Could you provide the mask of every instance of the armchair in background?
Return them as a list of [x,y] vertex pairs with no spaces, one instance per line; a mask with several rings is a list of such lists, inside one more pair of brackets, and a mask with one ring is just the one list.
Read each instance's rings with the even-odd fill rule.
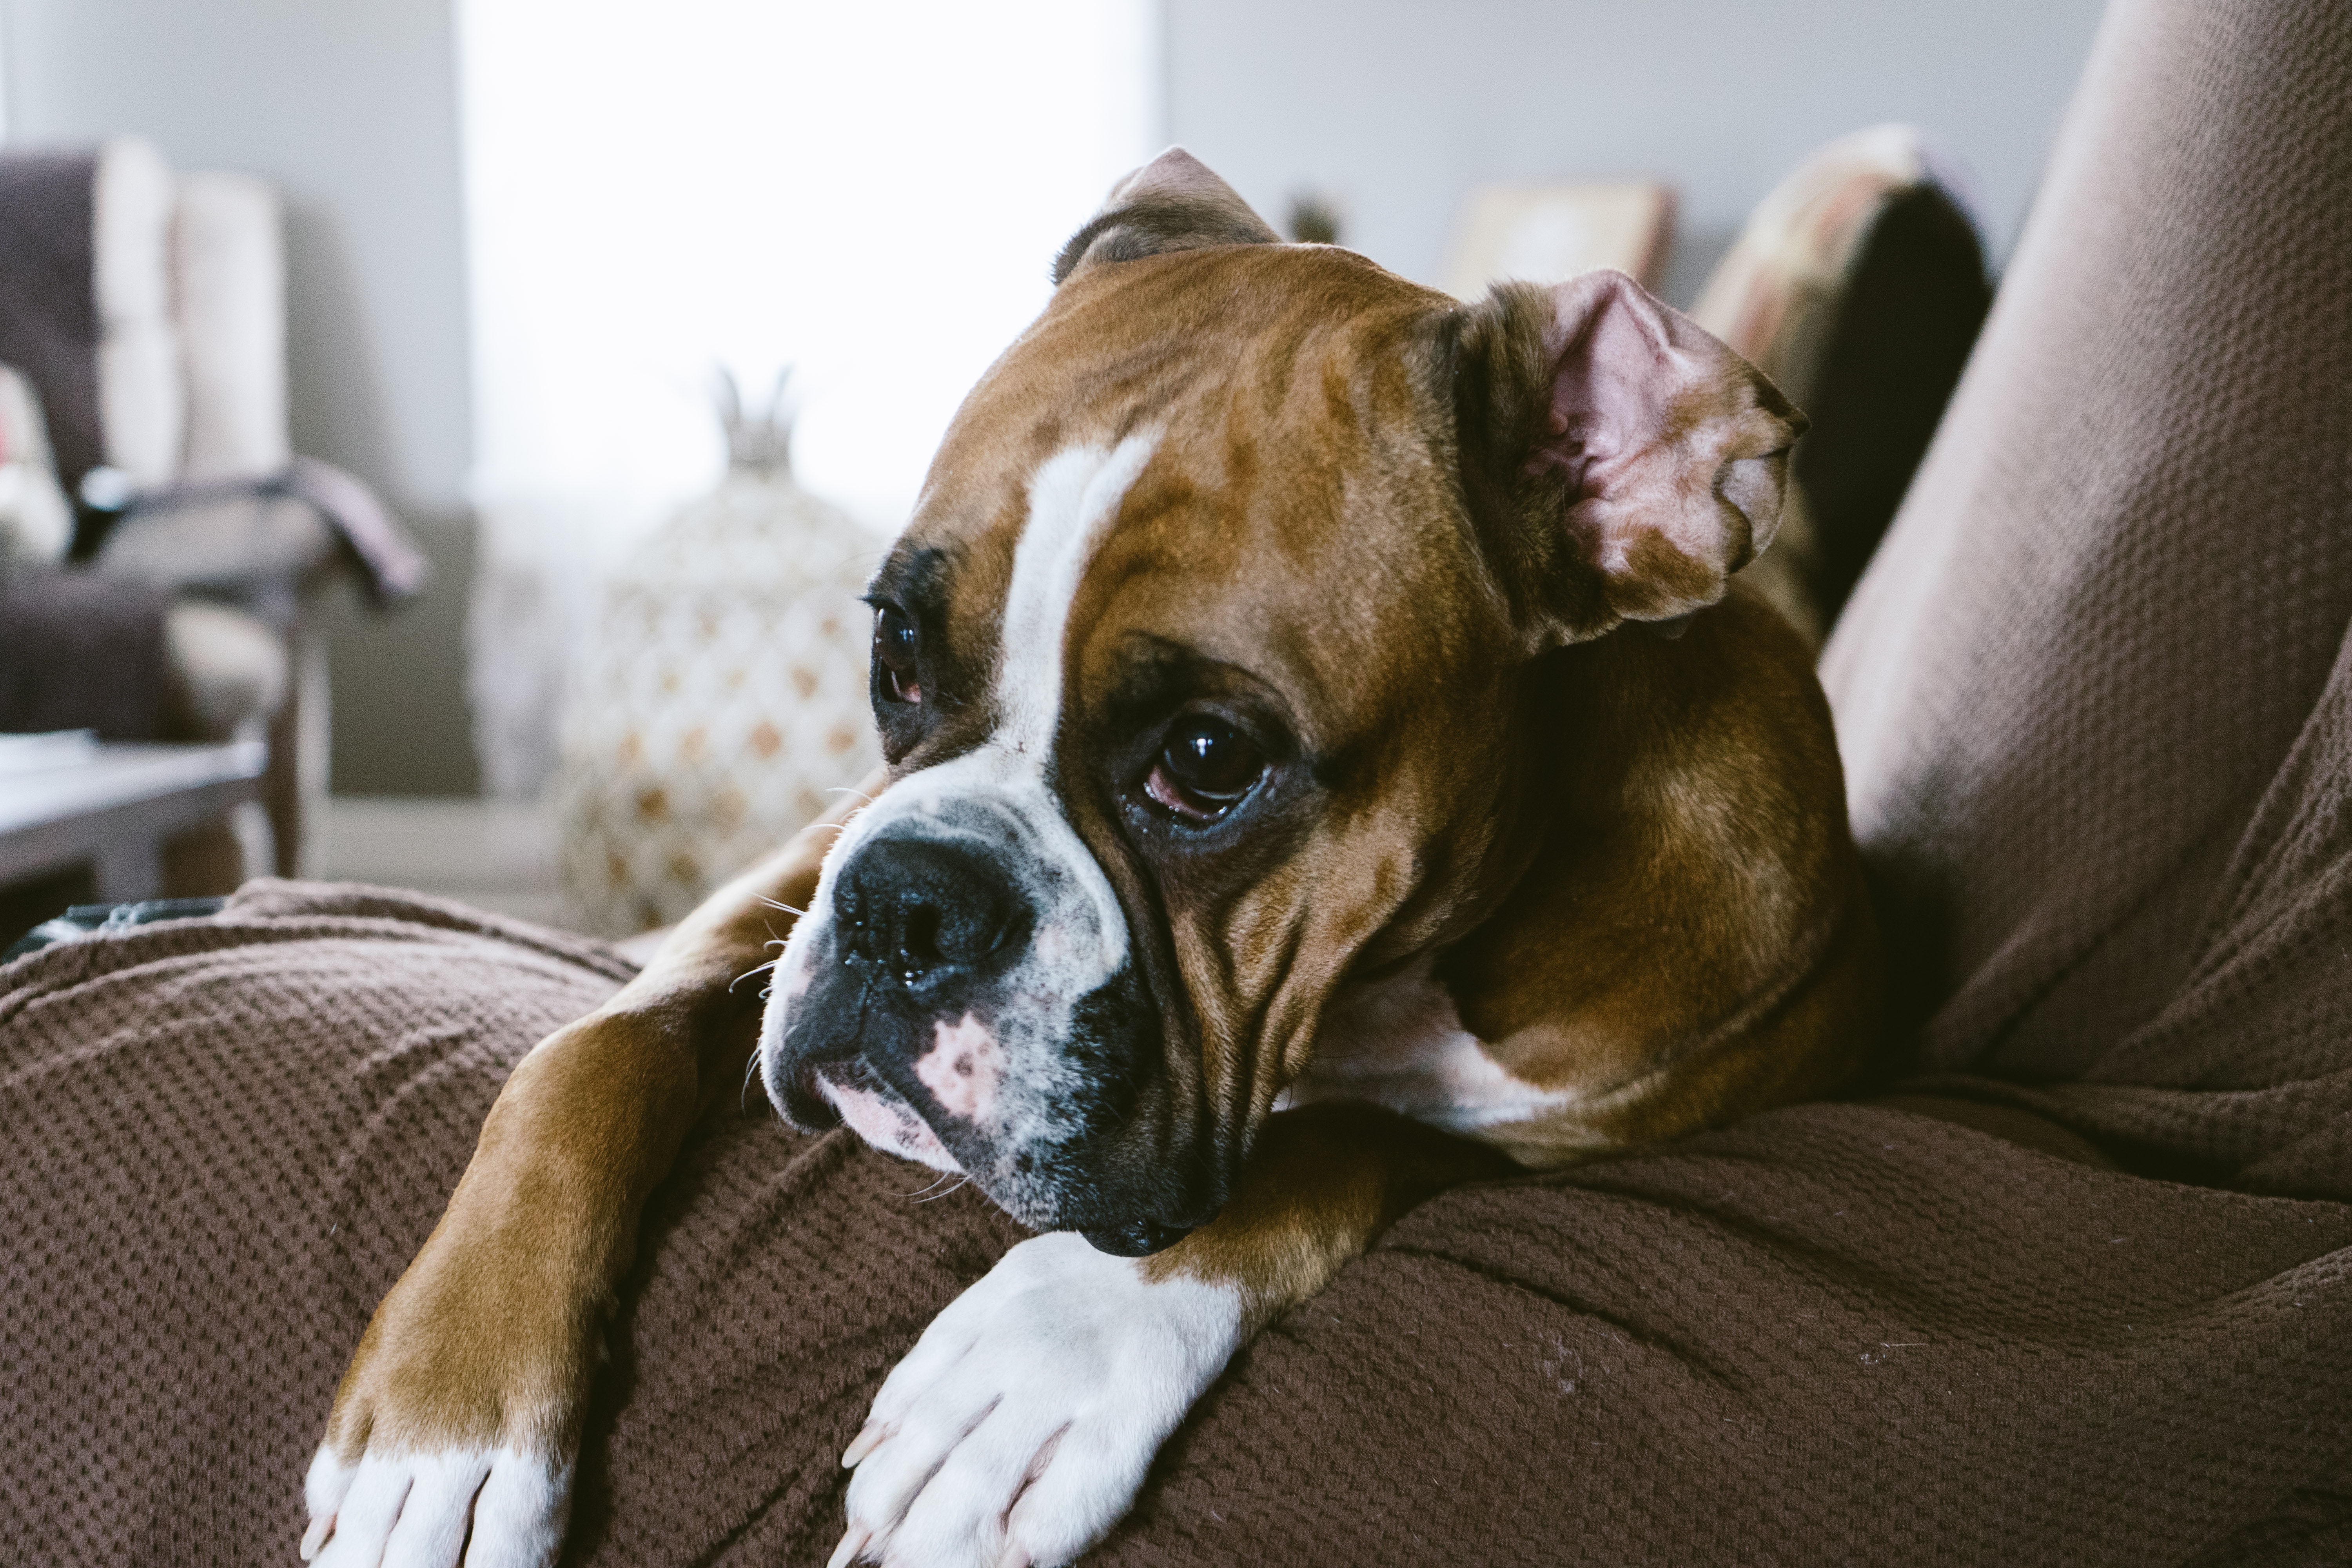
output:
[[93,153],[0,153],[0,731],[92,727],[106,740],[269,741],[263,816],[201,829],[166,848],[166,892],[223,892],[251,873],[300,869],[306,822],[325,793],[328,723],[323,640],[306,607],[338,571],[352,571],[379,606],[408,598],[425,581],[423,555],[365,487],[346,473],[291,453],[288,417],[283,256],[277,195],[264,180],[233,172],[175,174],[149,142],[121,136]]

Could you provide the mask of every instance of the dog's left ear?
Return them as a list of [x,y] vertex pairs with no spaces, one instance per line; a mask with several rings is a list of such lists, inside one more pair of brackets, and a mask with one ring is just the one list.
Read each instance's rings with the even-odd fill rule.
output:
[[1553,287],[1506,282],[1452,318],[1454,387],[1465,489],[1507,582],[1539,646],[1587,640],[1626,620],[1669,621],[1719,601],[1732,574],[1767,547],[1779,523],[1786,487],[1788,449],[1808,423],[1759,371],[1621,272],[1595,271]]
[[1101,210],[1067,241],[1054,263],[1053,279],[1056,287],[1083,268],[1208,246],[1280,243],[1280,237],[1226,183],[1181,147],[1172,147],[1116,184]]

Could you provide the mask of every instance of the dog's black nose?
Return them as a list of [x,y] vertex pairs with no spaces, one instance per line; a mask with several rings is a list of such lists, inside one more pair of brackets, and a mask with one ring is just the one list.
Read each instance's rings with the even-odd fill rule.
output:
[[974,970],[1014,942],[1022,912],[1017,900],[985,858],[952,843],[899,837],[878,839],[862,847],[844,870],[836,895],[847,957],[874,966],[911,989],[950,974]]
[[1111,1256],[1135,1258],[1150,1256],[1172,1246],[1191,1234],[1193,1226],[1170,1224],[1153,1220],[1140,1220],[1115,1229],[1092,1229],[1080,1232],[1094,1249]]

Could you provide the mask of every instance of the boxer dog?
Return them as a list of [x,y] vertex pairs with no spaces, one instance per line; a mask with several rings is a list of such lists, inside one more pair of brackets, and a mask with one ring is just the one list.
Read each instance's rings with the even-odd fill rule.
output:
[[[640,1210],[702,1109],[734,1096],[750,1052],[782,1112],[968,1179],[1035,1232],[944,1310],[887,1380],[849,1450],[848,1531],[831,1561],[944,1567],[1066,1563],[1122,1516],[1161,1442],[1258,1329],[1318,1289],[1404,1210],[1450,1184],[1574,1161],[1703,1128],[1841,1084],[1873,1035],[1877,959],[1827,710],[1799,637],[1729,581],[1771,539],[1800,416],[1757,371],[1619,273],[1500,287],[1465,306],[1333,247],[1286,245],[1214,174],[1175,150],[1130,176],[1059,256],[1053,301],[971,392],[944,439],[910,522],[873,581],[872,694],[887,781],[844,826],[816,828],[705,903],[610,1003],[535,1047],[501,1091],[445,1215],[362,1338],[309,1476],[306,1554],[333,1564],[542,1564],[557,1552],[603,1317],[633,1255]],[[797,910],[763,1010],[733,985],[766,957],[781,908]]]

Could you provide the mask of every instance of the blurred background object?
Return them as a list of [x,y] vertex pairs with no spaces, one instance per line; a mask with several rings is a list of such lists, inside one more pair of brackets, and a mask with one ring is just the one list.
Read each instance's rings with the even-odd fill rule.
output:
[[1686,309],[1760,198],[1815,148],[1859,128],[1896,121],[1919,126],[1969,170],[1990,257],[2000,261],[2011,245],[2103,8],[2098,0],[1972,0],[1942,5],[1889,5],[1881,0],[1360,0],[1341,10],[1310,0],[1168,0],[1162,9],[1156,94],[1164,105],[1163,141],[1181,143],[1271,217],[1296,189],[1329,190],[1346,202],[1348,245],[1406,277],[1439,283],[1463,198],[1474,185],[1643,178],[1676,192],[1677,237],[1658,292]]
[[276,0],[0,0],[0,107],[8,147],[24,152],[96,146],[124,132],[139,132],[179,170],[232,169],[268,183],[278,208],[281,283],[270,304],[282,331],[282,428],[291,448],[349,470],[383,499],[433,564],[430,584],[396,616],[378,616],[351,580],[331,580],[310,603],[327,658],[304,665],[340,718],[325,737],[331,788],[376,795],[473,795],[479,786],[464,694],[463,612],[472,574],[473,522],[466,486],[472,458],[471,347],[453,6],[448,0],[359,0],[326,6]]
[[1290,239],[1297,243],[1336,245],[1342,243],[1343,223],[1341,210],[1337,200],[1327,193],[1307,191],[1294,195],[1289,203],[1286,231]]
[[[146,813],[142,828],[116,815],[120,833],[172,831],[164,843],[125,845],[159,868],[140,896],[225,893],[253,873],[294,874],[326,791],[324,649],[306,610],[320,584],[347,565],[382,605],[397,603],[421,587],[425,563],[363,484],[325,464],[292,456],[287,421],[282,266],[276,197],[265,182],[236,173],[175,174],[151,142],[118,135],[91,152],[0,153],[0,437],[8,480],[0,528],[0,732],[89,730],[99,742],[268,743],[259,802],[240,798],[225,817]],[[79,771],[41,770],[45,820],[69,826],[75,779],[88,783],[91,813],[121,795],[129,773],[96,761]],[[104,883],[119,857],[101,853],[87,874]],[[15,867],[71,878],[74,867]]]
[[1653,182],[1480,185],[1469,192],[1457,221],[1440,286],[1461,300],[1475,300],[1499,280],[1559,283],[1587,270],[1605,268],[1625,272],[1654,290],[1659,287],[1673,239],[1675,202],[1672,190]]
[[714,492],[688,505],[635,548],[613,578],[566,701],[553,797],[565,887],[582,930],[619,937],[680,921],[716,887],[767,854],[833,804],[834,792],[861,779],[881,761],[867,700],[868,616],[859,598],[870,570],[871,542],[845,512],[804,492],[793,480],[782,375],[764,410],[746,411],[732,375],[721,373],[719,403],[730,465]]
[[21,371],[0,364],[0,575],[18,565],[52,563],[63,558],[71,545],[75,521],[71,505],[59,484],[37,394]]
[[1960,180],[1916,127],[1891,123],[1842,137],[1812,153],[1764,198],[1691,309],[1695,320],[1766,372],[1812,422],[1790,455],[1791,491],[1774,545],[1746,574],[1818,647],[1893,518],[1955,387],[1992,301],[1979,226]]

